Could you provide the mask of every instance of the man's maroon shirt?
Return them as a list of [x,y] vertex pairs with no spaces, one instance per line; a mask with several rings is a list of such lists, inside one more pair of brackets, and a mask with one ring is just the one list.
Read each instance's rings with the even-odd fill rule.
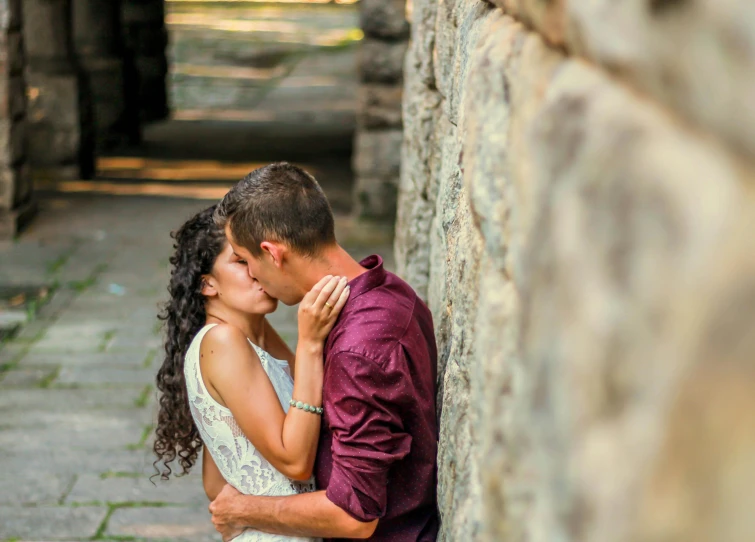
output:
[[358,520],[366,522],[379,519],[378,527],[370,540],[400,542],[436,541],[439,525],[436,502],[436,465],[438,433],[435,403],[437,352],[430,311],[409,285],[393,274],[384,270],[380,256],[371,256],[360,262],[368,271],[350,282],[350,297],[326,343],[323,397],[324,412],[315,471],[317,486],[326,490],[327,498]]

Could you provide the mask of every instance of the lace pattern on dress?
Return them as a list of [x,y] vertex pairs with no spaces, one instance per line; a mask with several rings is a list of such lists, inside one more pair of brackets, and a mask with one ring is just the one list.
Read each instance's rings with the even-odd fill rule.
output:
[[[245,436],[233,417],[230,410],[216,402],[208,392],[202,379],[199,361],[199,352],[202,338],[215,324],[210,324],[201,329],[193,340],[186,356],[184,369],[191,412],[203,440],[225,480],[242,493],[252,495],[283,496],[315,491],[314,479],[305,482],[293,481],[281,473],[265,459]],[[288,362],[275,359],[250,341],[250,345],[254,348],[277,394],[282,407],[286,413],[294,390]],[[314,539],[298,538],[268,534],[249,530],[235,540],[242,542],[273,542],[310,541]]]

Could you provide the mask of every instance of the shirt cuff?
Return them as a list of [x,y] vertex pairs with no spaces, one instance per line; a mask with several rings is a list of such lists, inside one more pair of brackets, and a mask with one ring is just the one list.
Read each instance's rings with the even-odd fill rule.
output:
[[385,512],[386,495],[376,496],[370,496],[359,490],[356,481],[352,479],[341,466],[334,464],[326,491],[326,497],[333,503],[346,512],[355,519],[362,522],[370,522],[383,516]]

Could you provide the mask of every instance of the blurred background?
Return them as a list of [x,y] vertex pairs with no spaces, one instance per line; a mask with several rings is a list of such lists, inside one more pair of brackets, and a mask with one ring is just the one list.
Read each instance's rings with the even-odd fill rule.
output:
[[[498,0],[221,1],[183,0],[10,0],[0,4],[0,473],[0,540],[215,540],[197,468],[188,476],[152,485],[152,438],[156,408],[155,373],[162,361],[162,338],[156,315],[169,277],[170,232],[256,167],[278,160],[292,161],[316,175],[333,205],[339,241],[357,258],[376,252],[429,303],[438,341],[438,501],[444,541],[621,542],[750,542],[755,539],[755,37],[755,4],[750,1],[629,0],[622,2]],[[295,308],[281,306],[269,319],[293,347],[296,337]]]

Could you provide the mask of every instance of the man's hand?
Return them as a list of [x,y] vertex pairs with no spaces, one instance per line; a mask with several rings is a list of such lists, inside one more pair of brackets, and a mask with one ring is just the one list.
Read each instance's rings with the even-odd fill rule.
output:
[[245,526],[238,523],[238,516],[236,513],[236,504],[241,493],[227,483],[209,506],[209,511],[212,515],[212,521],[216,529],[222,536],[224,542],[228,542],[239,535],[245,530]]

